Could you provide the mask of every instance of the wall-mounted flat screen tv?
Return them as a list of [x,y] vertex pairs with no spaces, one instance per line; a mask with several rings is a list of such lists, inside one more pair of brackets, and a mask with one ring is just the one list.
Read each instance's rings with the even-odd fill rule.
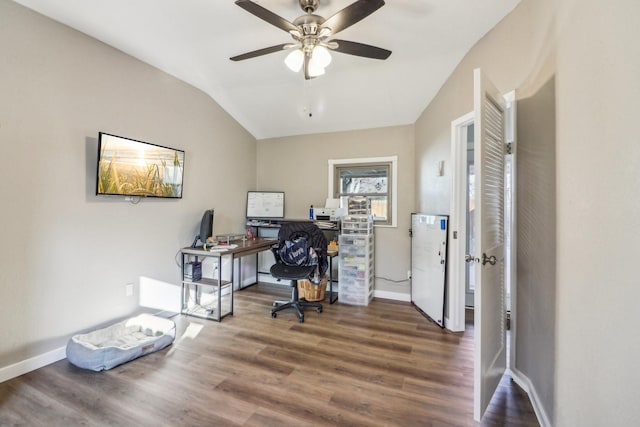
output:
[[284,199],[285,193],[277,191],[249,191],[247,195],[247,207],[246,214],[247,218],[271,219],[284,218]]
[[183,190],[183,180],[185,153],[181,150],[161,146],[101,132],[99,134],[96,195],[113,195],[170,198],[181,198]]

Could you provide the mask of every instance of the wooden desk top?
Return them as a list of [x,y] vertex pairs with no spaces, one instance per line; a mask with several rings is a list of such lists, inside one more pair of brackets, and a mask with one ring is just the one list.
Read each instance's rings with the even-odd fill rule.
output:
[[[189,247],[183,248],[182,252],[191,254],[204,256],[208,255],[212,256],[223,255],[232,255],[237,258],[253,254],[267,250],[273,245],[277,243],[277,239],[253,238],[255,239],[238,240],[230,241],[229,245],[237,245],[236,247],[226,250],[204,250],[200,247],[193,248]],[[327,248],[327,255],[330,257],[334,257],[338,255],[339,247],[336,246],[335,249]]]
[[208,255],[212,256],[223,255],[227,255],[231,254],[235,257],[241,257],[257,253],[268,249],[278,240],[261,238],[254,238],[256,239],[237,240],[228,242],[231,245],[236,245],[236,247],[225,250],[204,250],[200,247],[195,248],[189,247],[183,248],[182,251],[186,253],[205,256]]
[[252,254],[269,249],[273,245],[278,242],[276,239],[255,238],[251,239],[231,241],[230,243],[238,246],[230,250],[234,255],[234,257],[239,257],[248,255]]

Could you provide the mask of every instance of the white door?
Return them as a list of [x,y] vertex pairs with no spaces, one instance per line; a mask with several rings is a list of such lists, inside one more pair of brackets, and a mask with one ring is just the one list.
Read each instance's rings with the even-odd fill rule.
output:
[[474,255],[476,259],[475,274],[475,291],[474,338],[475,344],[474,367],[474,419],[480,421],[506,369],[506,313],[504,299],[504,208],[505,106],[505,100],[495,87],[476,69],[474,73],[474,131],[476,192],[475,235]]
[[448,217],[414,213],[411,222],[411,299],[414,305],[442,328],[444,325],[444,309],[447,237],[447,227]]

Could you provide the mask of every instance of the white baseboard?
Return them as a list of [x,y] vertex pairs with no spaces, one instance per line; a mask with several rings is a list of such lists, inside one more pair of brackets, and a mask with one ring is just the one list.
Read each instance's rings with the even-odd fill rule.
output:
[[374,290],[374,297],[399,301],[411,302],[410,294],[395,292],[378,290]]
[[445,316],[444,319],[444,327],[452,332],[464,332],[465,330],[465,326],[464,321],[461,325],[459,322],[453,322],[449,317]]
[[27,359],[5,367],[0,368],[0,383],[27,373],[66,358],[66,346],[49,351],[49,352]]
[[541,426],[542,427],[551,427],[552,425],[545,410],[540,401],[539,397],[535,388],[527,376],[526,376],[516,369],[511,368],[507,371],[516,384],[522,388],[528,395],[537,418]]

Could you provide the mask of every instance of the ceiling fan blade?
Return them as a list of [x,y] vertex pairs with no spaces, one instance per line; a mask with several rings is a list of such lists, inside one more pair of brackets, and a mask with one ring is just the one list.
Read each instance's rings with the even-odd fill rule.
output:
[[288,32],[293,30],[298,31],[297,27],[292,23],[263,7],[249,0],[236,0],[235,4],[252,14],[265,21],[281,29]]
[[374,12],[385,4],[384,0],[358,0],[330,17],[322,24],[323,29],[326,27],[331,28],[333,35],[360,21]]
[[291,47],[291,43],[282,44],[261,49],[249,52],[239,55],[230,58],[230,60],[235,61],[239,61],[256,57],[276,52],[287,49]]
[[334,51],[346,54],[382,60],[387,59],[391,55],[391,51],[381,48],[365,44],[343,40],[334,39],[329,41],[329,43],[335,42],[339,45],[333,49]]

